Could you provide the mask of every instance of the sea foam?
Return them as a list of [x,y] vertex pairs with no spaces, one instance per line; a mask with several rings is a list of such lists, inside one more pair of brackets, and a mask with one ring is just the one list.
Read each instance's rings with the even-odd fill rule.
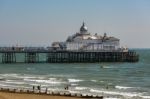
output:
[[121,86],[115,86],[116,89],[130,89],[135,87],[131,87]]
[[113,95],[119,95],[127,97],[132,97],[141,96],[141,94],[140,93],[132,92],[122,92],[112,91],[100,90],[92,89],[89,91],[93,92],[106,94]]
[[84,90],[88,89],[88,87],[75,87],[76,90]]
[[68,79],[69,82],[80,82],[84,80],[78,79]]

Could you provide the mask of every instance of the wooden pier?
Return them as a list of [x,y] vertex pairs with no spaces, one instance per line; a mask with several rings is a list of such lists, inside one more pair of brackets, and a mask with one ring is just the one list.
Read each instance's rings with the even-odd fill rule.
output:
[[100,62],[138,62],[139,58],[139,56],[134,52],[72,52],[74,51],[70,52],[63,52],[59,51],[61,52],[49,52],[47,58],[47,62],[52,63],[65,63],[63,62],[72,63],[85,63]]
[[103,62],[138,62],[139,60],[139,56],[135,51],[121,52],[107,52],[89,51],[30,51],[18,51],[13,50],[9,51],[0,51],[1,56],[1,63],[18,63],[18,56],[17,58],[16,54],[23,54],[24,60],[23,58],[23,63],[38,63],[42,61],[40,60],[42,59],[38,56],[43,53],[45,54],[45,58],[46,60],[41,62],[47,63],[86,63]]

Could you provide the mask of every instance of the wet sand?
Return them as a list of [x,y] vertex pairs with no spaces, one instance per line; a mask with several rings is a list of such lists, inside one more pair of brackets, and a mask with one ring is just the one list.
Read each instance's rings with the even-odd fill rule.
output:
[[0,92],[0,99],[87,99],[85,98],[72,97],[62,96],[55,96],[47,95],[33,94],[19,93],[14,93],[4,92]]

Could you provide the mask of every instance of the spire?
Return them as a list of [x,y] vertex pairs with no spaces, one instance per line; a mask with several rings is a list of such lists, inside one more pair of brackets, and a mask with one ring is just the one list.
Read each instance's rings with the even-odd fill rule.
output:
[[83,20],[83,25],[81,26],[85,26],[85,24]]
[[85,25],[84,20],[83,23],[80,29],[80,33],[87,33],[88,30],[86,26]]

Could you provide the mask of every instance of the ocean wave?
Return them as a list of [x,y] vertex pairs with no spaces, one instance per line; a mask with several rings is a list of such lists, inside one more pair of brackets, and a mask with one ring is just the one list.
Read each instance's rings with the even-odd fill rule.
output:
[[79,84],[76,84],[72,83],[71,86],[77,86]]
[[21,74],[17,74],[11,73],[9,74],[0,74],[0,76],[6,79],[17,79],[15,80],[22,79],[20,80],[27,78],[33,78],[31,79],[39,77],[37,74],[36,76],[34,75]]
[[70,83],[75,82],[80,82],[85,80],[77,79],[68,79],[68,80]]
[[135,87],[131,87],[121,86],[115,86],[116,89],[130,89]]
[[118,98],[110,97],[104,97],[104,99],[120,99],[122,98]]
[[71,93],[79,93],[81,92],[70,90],[68,91]]
[[41,83],[54,84],[60,84],[65,83],[67,82],[61,81],[49,80],[38,80],[28,79],[24,79],[24,81],[28,81],[33,82]]
[[5,83],[14,84],[25,84],[25,82],[20,82],[22,81],[18,82],[20,81],[7,80],[6,79]]
[[21,87],[25,88],[25,86],[21,86],[8,84],[0,84],[1,87],[4,88],[21,88]]
[[97,82],[97,80],[90,80],[93,82]]
[[56,78],[55,77],[59,78],[63,78],[66,77],[64,78],[68,77],[67,78],[71,77],[75,77],[75,75],[69,74],[70,75],[62,74],[47,74],[49,75],[44,75],[46,76],[54,78],[52,77]]
[[75,87],[76,90],[84,90],[88,89],[88,87]]
[[15,77],[19,78],[21,76],[18,76],[18,74],[11,73],[9,74],[0,74],[1,77]]
[[140,97],[144,98],[145,99],[150,99],[150,96],[145,96],[141,95]]
[[116,95],[121,96],[119,95],[127,97],[132,97],[141,96],[141,93],[133,92],[122,92],[112,91],[100,90],[92,89],[89,91],[93,92],[107,94],[112,95]]

